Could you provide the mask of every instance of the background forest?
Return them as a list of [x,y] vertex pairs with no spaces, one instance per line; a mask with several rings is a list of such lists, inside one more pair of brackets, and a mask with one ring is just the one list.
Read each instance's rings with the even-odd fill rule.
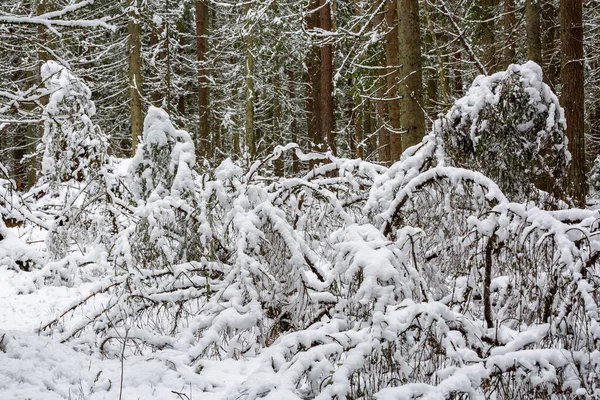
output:
[[599,2],[576,0],[255,0],[246,2],[202,0],[4,0],[0,8],[0,398],[21,399],[406,399],[590,399],[600,397],[600,219],[596,197],[600,184]]
[[[35,149],[42,136],[41,116],[46,98],[35,89],[43,85],[39,68],[46,60],[56,60],[86,82],[92,92],[97,111],[94,121],[109,139],[109,151],[118,157],[133,155],[137,138],[142,136],[144,114],[150,105],[165,109],[178,127],[191,133],[199,155],[214,164],[227,157],[262,157],[279,144],[295,142],[304,150],[331,150],[334,155],[360,158],[385,164],[398,160],[403,149],[419,142],[441,112],[445,114],[456,99],[462,97],[476,76],[505,70],[510,64],[533,60],[543,68],[544,80],[560,97],[565,79],[577,94],[585,89],[585,118],[574,115],[570,147],[577,141],[575,160],[583,158],[583,144],[572,138],[585,136],[587,172],[597,154],[599,115],[597,74],[599,10],[596,1],[566,1],[562,15],[558,0],[330,1],[258,1],[240,2],[145,0],[120,1],[8,0],[2,3],[1,45],[3,101],[2,158],[20,188],[30,187],[36,179]],[[288,156],[274,166],[278,174],[296,172],[307,167]],[[579,104],[567,109],[579,114],[584,108]]]

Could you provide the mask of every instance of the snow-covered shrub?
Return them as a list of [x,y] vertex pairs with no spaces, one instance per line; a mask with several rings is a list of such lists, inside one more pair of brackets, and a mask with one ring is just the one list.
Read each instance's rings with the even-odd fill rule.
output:
[[43,110],[44,133],[38,151],[43,153],[40,179],[27,196],[36,200],[35,207],[47,215],[48,219],[44,225],[50,232],[45,241],[52,259],[59,260],[71,253],[73,247],[77,247],[80,253],[85,253],[92,247],[106,239],[109,226],[114,223],[108,204],[112,201],[109,180],[109,160],[107,154],[107,138],[92,120],[96,112],[94,103],[91,99],[91,91],[81,79],[75,76],[66,68],[53,61],[48,61],[41,68],[41,73],[48,97],[48,102]]
[[192,171],[195,161],[195,154],[193,142],[189,134],[185,131],[176,129],[171,122],[167,113],[160,108],[150,107],[144,122],[143,138],[138,147],[129,169],[133,177],[133,192],[135,199],[148,199],[153,192],[162,198],[170,191],[182,198],[191,195],[194,189]]
[[548,193],[555,198],[564,200],[564,193],[568,164],[570,160],[565,134],[566,124],[564,113],[557,98],[543,81],[541,68],[531,61],[523,65],[512,65],[505,71],[489,76],[479,76],[464,97],[457,100],[446,116],[435,122],[434,131],[443,144],[448,164],[481,172],[495,181],[509,198],[516,201],[532,200],[544,202],[544,198],[538,189]]
[[[533,398],[578,399],[599,397],[600,371],[600,213],[590,210],[545,211],[524,200],[535,198],[535,190],[498,183],[481,172],[457,167],[435,131],[404,153],[401,160],[388,169],[359,160],[346,160],[320,154],[297,154],[300,160],[322,162],[304,175],[292,178],[275,177],[262,168],[283,149],[245,169],[230,160],[203,174],[178,174],[182,161],[175,153],[177,139],[168,140],[172,126],[164,116],[145,125],[155,130],[158,157],[146,161],[142,146],[124,186],[133,188],[134,198],[120,199],[124,229],[115,235],[104,263],[112,265],[112,273],[80,301],[44,327],[48,331],[97,295],[109,293],[111,299],[60,332],[62,338],[89,343],[88,334],[107,354],[121,354],[124,344],[133,352],[163,351],[170,356],[177,353],[199,372],[206,359],[248,360],[256,368],[241,385],[232,388],[226,399],[342,399],[386,399]],[[520,85],[519,74],[509,72],[502,84]],[[533,64],[519,70],[533,82]],[[543,171],[526,177],[536,184]]]
[[282,398],[359,398],[370,399],[425,398],[581,398],[597,395],[600,366],[599,282],[600,216],[596,211],[575,210],[549,211],[509,201],[496,183],[478,172],[445,166],[432,134],[389,169],[361,161],[335,159],[299,178],[263,178],[257,161],[247,172],[228,159],[213,171],[194,178],[198,245],[187,258],[154,257],[147,263],[137,262],[132,239],[146,215],[151,219],[148,237],[161,252],[179,252],[179,238],[160,228],[148,206],[168,210],[169,191],[160,189],[165,196],[139,203],[130,216],[129,228],[115,237],[115,274],[99,284],[96,291],[82,299],[81,305],[101,293],[113,293],[108,302],[61,333],[64,339],[91,333],[107,353],[119,353],[124,329],[133,351],[182,351],[191,365],[203,364],[203,359],[245,359],[257,357],[259,367],[228,395],[231,399]]
[[[258,168],[264,162],[256,162],[248,172],[226,159],[218,168],[196,179],[195,196],[181,203],[161,185],[162,199],[156,192],[136,208],[131,218],[132,225],[117,236],[114,253],[117,276],[100,287],[100,292],[111,286],[115,292],[114,300],[92,320],[95,330],[102,333],[107,342],[118,338],[115,327],[126,325],[136,328],[129,331],[129,337],[154,348],[167,346],[188,349],[190,359],[250,356],[255,354],[284,334],[311,325],[319,315],[318,305],[323,301],[333,301],[331,294],[321,299],[320,289],[326,274],[319,260],[331,249],[323,240],[353,218],[348,213],[357,211],[365,198],[366,183],[383,168],[368,163],[340,160],[312,171],[304,177],[276,180],[262,177]],[[174,207],[187,206],[192,202],[196,205],[183,214],[188,219],[178,220]],[[189,230],[196,242],[190,243],[173,229]],[[76,333],[91,322],[87,319],[67,334]],[[342,171],[337,179],[330,176],[331,171]],[[165,225],[170,221],[178,221],[177,227]],[[340,197],[347,203],[346,207],[339,206]]]
[[15,234],[8,230],[4,223],[0,218],[0,267],[5,266],[11,269],[18,270],[29,271],[38,266],[44,259],[43,254],[19,239]]
[[[591,211],[548,211],[509,202],[495,183],[477,172],[449,167],[435,167],[403,182],[396,180],[400,187],[394,190],[389,179],[380,176],[381,186],[372,189],[369,201],[370,209],[378,212],[379,229],[371,225],[351,225],[333,234],[335,267],[329,271],[325,292],[335,296],[336,301],[325,307],[318,321],[304,330],[287,334],[260,354],[261,366],[229,398],[255,399],[260,398],[363,398],[367,399],[450,398],[589,398],[597,395],[600,354],[597,349],[600,338],[598,280],[600,242],[596,242],[595,235],[599,228],[599,214]],[[417,151],[416,157],[410,157],[394,167],[395,171],[410,171],[425,157]]]
[[41,76],[48,93],[48,102],[44,109],[42,117],[44,124],[44,131],[41,144],[43,153],[42,164],[42,174],[45,180],[54,185],[71,180],[82,181],[96,174],[105,161],[107,145],[107,140],[98,126],[93,123],[91,119],[96,113],[95,105],[91,99],[91,91],[82,80],[72,75],[68,69],[53,61],[48,61],[41,68]]
[[128,169],[127,186],[131,193],[132,200],[139,205],[133,214],[137,221],[118,239],[128,243],[124,248],[129,257],[125,257],[123,265],[125,269],[153,269],[198,259],[195,254],[203,254],[203,245],[198,242],[200,234],[197,208],[198,204],[195,196],[197,177],[193,169],[195,161],[195,151],[191,137],[187,132],[175,129],[171,122],[167,113],[159,108],[151,107],[145,119],[143,136],[136,153]]

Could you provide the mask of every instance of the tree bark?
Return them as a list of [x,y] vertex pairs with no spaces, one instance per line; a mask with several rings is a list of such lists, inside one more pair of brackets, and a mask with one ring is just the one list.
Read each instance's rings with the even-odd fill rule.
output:
[[364,103],[356,107],[353,114],[353,121],[355,128],[355,138],[356,142],[355,149],[355,157],[362,159],[364,158],[364,128],[363,128],[365,108]]
[[209,120],[210,114],[209,104],[208,71],[206,67],[208,48],[208,43],[207,38],[209,23],[209,10],[205,0],[196,0],[195,6],[196,18],[196,53],[198,65],[198,107],[199,115],[198,138],[196,141],[196,146],[201,156],[207,158],[212,158],[214,153],[211,145],[210,132],[210,124]]
[[[307,136],[311,142],[312,150],[318,151],[322,150],[323,136],[321,133],[321,116],[322,110],[320,106],[321,78],[320,72],[321,58],[321,53],[313,38],[311,38],[311,47],[308,52],[306,61],[307,69],[307,90],[306,103],[307,125]],[[313,0],[310,4],[310,6],[306,13],[305,22],[308,32],[314,33],[315,28],[317,28],[319,15],[314,10],[318,8],[319,4],[319,0]]]
[[515,50],[516,43],[515,42],[515,38],[513,38],[513,32],[516,21],[515,14],[515,0],[504,0],[504,34],[505,38],[504,59],[504,67],[507,68],[511,64],[515,62],[516,51]]
[[[321,83],[320,98],[320,106],[322,110],[321,127],[321,131],[324,141],[334,155],[336,152],[336,143],[334,129],[333,88],[333,46],[329,38],[327,42],[322,45],[320,49],[320,63],[320,79]],[[320,0],[319,23],[319,27],[325,32],[332,32],[332,23],[330,1],[326,0]]]
[[[289,94],[290,100],[293,104],[295,102],[296,98],[294,71],[289,69],[288,74]],[[290,127],[291,137],[291,141],[299,145],[300,146],[298,134],[298,126],[296,114],[291,116],[292,119]],[[294,151],[292,155],[292,173],[297,174],[300,170],[300,162]]]
[[560,54],[558,50],[558,31],[557,27],[559,25],[555,19],[556,13],[556,9],[554,5],[554,0],[539,0],[541,3],[541,29],[543,33],[541,37],[542,55],[543,64],[542,66],[544,74],[544,81],[554,90],[559,82],[560,74]]
[[400,132],[400,111],[398,99],[398,53],[399,49],[398,42],[398,17],[397,10],[398,4],[397,0],[385,0],[385,20],[389,32],[386,37],[385,44],[387,73],[387,89],[386,96],[392,100],[387,101],[389,130],[385,133],[388,137],[384,139],[384,143],[387,147],[382,160],[380,155],[380,161],[389,164],[392,160],[396,160],[395,155],[401,154],[402,150],[402,146]]
[[[376,106],[378,129],[378,161],[384,165],[389,165],[390,159],[390,139],[389,120],[386,125],[386,120],[389,119],[389,109],[388,105],[391,101],[386,101],[389,81],[398,75],[392,65],[388,64],[387,55],[390,45],[390,39],[393,39],[396,44],[395,50],[397,51],[397,33],[396,20],[394,19],[392,23],[385,23],[383,28],[387,33],[385,42],[386,50],[386,58],[384,68],[380,69],[378,73],[381,77],[378,83]],[[386,18],[388,5],[386,0],[373,1],[373,12],[384,9],[384,12],[378,12],[374,15],[373,22],[373,26],[381,26]],[[358,3],[355,8],[357,16],[361,12]],[[357,25],[356,32],[360,29]],[[389,73],[394,76],[386,76]]]
[[129,14],[128,27],[129,39],[128,37],[129,57],[129,75],[130,97],[130,114],[132,149],[132,154],[135,154],[139,137],[143,135],[142,85],[143,86],[141,50],[141,37],[142,33],[141,22],[141,9],[138,0],[130,0],[130,5],[131,9]]
[[494,10],[497,0],[478,0],[479,6],[479,19],[480,21],[477,28],[478,30],[478,40],[483,50],[482,55],[482,62],[487,74],[490,74],[496,71],[498,66],[498,61],[496,55],[495,15]]
[[526,12],[526,21],[527,43],[527,50],[528,58],[540,65],[542,65],[542,54],[540,30],[540,11],[539,0],[526,0],[526,4],[525,8]]
[[[588,100],[592,100],[587,105],[591,108],[588,116],[589,136],[586,145],[586,161],[587,165],[592,165],[597,156],[600,155],[600,88],[597,83],[597,75],[600,70],[600,59],[596,52],[595,56],[589,57],[589,65],[593,75],[596,75],[596,80],[592,86],[591,84],[588,93]],[[594,18],[595,22],[600,22],[600,8],[595,8]],[[596,49],[600,49],[600,38],[597,34],[593,44]]]
[[[400,130],[402,134],[402,151],[420,142],[425,134],[425,119],[422,107],[422,74],[419,20],[419,5],[418,0],[398,0],[398,10],[403,10],[398,14],[398,34],[399,46],[398,59],[400,68],[399,75],[400,82],[398,91],[400,98]],[[396,147],[392,146],[392,161],[398,161],[401,155]]]
[[[283,144],[282,139],[281,118],[282,120],[282,109],[280,97],[281,95],[281,87],[280,78],[277,74],[275,77],[275,92],[273,102],[273,129],[272,136],[269,141],[271,144],[271,151],[273,151],[275,146]],[[283,154],[273,162],[275,175],[280,177],[284,175],[284,156]]]
[[569,149],[572,157],[570,171],[570,194],[576,206],[584,207],[586,196],[585,166],[584,113],[584,82],[583,37],[582,0],[561,0],[560,14],[561,24],[561,51],[563,58],[561,72],[561,80],[562,86],[561,101],[564,108],[567,122],[567,135],[569,143]]

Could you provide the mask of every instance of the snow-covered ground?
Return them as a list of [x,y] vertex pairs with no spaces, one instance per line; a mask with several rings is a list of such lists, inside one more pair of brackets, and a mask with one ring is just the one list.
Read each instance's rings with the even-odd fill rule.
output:
[[183,362],[183,354],[175,352],[164,352],[143,356],[126,356],[121,364],[121,359],[107,359],[102,354],[74,349],[74,344],[69,343],[63,344],[56,338],[38,335],[36,331],[44,321],[48,321],[83,295],[94,285],[90,282],[76,287],[43,286],[37,289],[33,281],[36,273],[18,272],[1,265],[0,270],[0,400],[107,399],[221,399],[253,370],[251,363],[242,361],[203,362],[203,368],[195,370]]

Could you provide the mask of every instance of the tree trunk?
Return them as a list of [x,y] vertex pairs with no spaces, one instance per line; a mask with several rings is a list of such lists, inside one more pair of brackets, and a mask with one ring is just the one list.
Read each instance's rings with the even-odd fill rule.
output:
[[540,29],[540,11],[539,0],[526,0],[526,4],[525,8],[526,12],[526,21],[527,43],[527,54],[529,59],[540,65],[542,64],[542,55]]
[[[246,85],[245,92],[245,135],[246,147],[250,160],[254,159],[256,155],[256,147],[254,121],[255,107],[254,109],[255,97],[255,92],[254,77],[255,71],[253,50],[254,44],[253,34],[248,30],[244,39],[245,45],[246,66],[245,75],[245,81]],[[245,3],[244,8],[247,18],[250,10],[250,3]],[[247,27],[249,28],[251,24],[247,20]]]
[[511,64],[515,62],[516,51],[515,50],[516,42],[515,44],[516,39],[513,35],[513,32],[516,21],[515,14],[515,0],[504,0],[504,34],[505,38],[504,59],[504,67],[507,68]]
[[[191,20],[191,11],[192,3],[184,3],[182,16],[177,21],[177,25],[178,59],[184,59],[186,55],[186,21]],[[186,83],[178,90],[177,105],[178,122],[182,127],[185,123],[186,109],[186,95],[189,91],[189,83]],[[178,76],[183,76],[185,73],[184,67],[181,62],[177,62],[175,71]]]
[[129,75],[130,97],[130,116],[131,126],[132,154],[135,154],[139,137],[141,137],[143,133],[142,89],[143,83],[141,65],[142,67],[141,50],[141,10],[137,0],[131,0],[130,3],[131,10],[129,14],[128,27],[129,39],[128,37],[129,53]]
[[[398,10],[403,10],[398,15],[398,29],[399,51],[398,58],[400,69],[399,76],[400,82],[398,92],[400,97],[400,130],[402,134],[402,151],[420,142],[425,134],[425,119],[422,107],[422,75],[419,22],[419,5],[418,0],[398,0]],[[397,152],[397,148],[392,147],[392,162],[400,159],[401,153]]]
[[170,4],[169,0],[165,0],[165,20],[164,24],[165,34],[164,49],[166,57],[166,72],[165,80],[166,100],[166,104],[167,112],[171,114],[172,108],[172,98],[171,91],[172,73],[171,62],[172,54],[171,56],[170,31],[170,21],[168,20],[168,16]]
[[[321,56],[320,59],[321,64],[320,71],[321,88],[320,93],[321,97],[320,102],[320,106],[322,110],[321,127],[321,131],[324,141],[334,155],[336,152],[336,143],[334,131],[333,87],[333,46],[330,39],[326,39],[327,42],[321,46],[320,51]],[[332,32],[331,3],[329,0],[320,0],[319,26],[323,32]]]
[[[150,49],[154,49],[155,47],[159,45],[159,41],[160,31],[162,30],[162,26],[156,26],[153,22],[151,25],[149,43]],[[157,85],[151,88],[151,96],[152,105],[156,107],[161,107],[163,91],[158,83]],[[162,61],[163,52],[161,48],[158,53],[158,59]]]
[[[37,34],[38,42],[45,46],[38,46],[38,62],[35,79],[32,76],[32,83],[36,80],[41,83],[41,78],[40,69],[42,65],[50,59],[50,55],[46,48],[53,49],[55,42],[49,39],[47,32],[48,28],[42,25],[38,25],[37,30]],[[35,155],[37,144],[44,130],[44,122],[38,124],[28,124],[27,128],[28,146],[27,152],[31,155]],[[28,161],[27,176],[28,187],[32,187],[37,182],[37,172],[39,169],[39,162],[38,157],[31,156]],[[53,3],[49,0],[38,0],[35,4],[36,9],[31,11],[35,11],[38,16],[53,10]],[[48,101],[48,96],[44,96],[40,101],[43,106],[47,105]]]
[[[600,88],[598,85],[598,74],[600,71],[600,58],[597,53],[588,56],[590,69],[595,77],[593,85],[587,86],[590,88],[587,94],[588,107],[590,107],[588,119],[589,133],[589,137],[586,141],[586,161],[587,165],[592,165],[597,156],[600,155]],[[600,8],[595,8],[594,17],[595,22],[600,21]],[[600,49],[600,38],[597,34],[593,44],[596,49]]]
[[402,152],[402,146],[400,124],[400,110],[398,98],[398,53],[399,49],[398,40],[398,15],[397,10],[398,4],[397,0],[386,0],[385,18],[387,26],[390,31],[386,37],[385,43],[387,71],[387,97],[393,99],[387,103],[390,130],[387,133],[388,137],[389,148],[386,153],[386,160],[379,160],[388,163],[398,160],[399,156]]
[[556,8],[554,5],[554,0],[539,0],[541,3],[541,29],[543,33],[541,39],[543,65],[542,66],[544,74],[544,81],[554,90],[559,82],[560,68],[560,54],[558,50],[558,45],[557,41],[558,37],[557,21],[555,20],[556,12]]
[[377,91],[377,99],[375,104],[376,110],[376,128],[378,136],[378,158],[384,165],[388,165],[387,160],[387,151],[389,148],[389,136],[387,132],[385,121],[386,113],[385,106],[385,102],[380,99],[384,99],[385,92],[385,88],[382,84]]
[[353,115],[353,120],[355,128],[355,141],[356,139],[355,152],[356,150],[355,157],[357,158],[364,159],[364,130],[363,126],[365,109],[364,102],[360,105],[355,107]]
[[364,106],[363,118],[364,124],[363,133],[365,145],[364,152],[365,156],[369,158],[372,157],[377,148],[377,137],[374,133],[376,129],[376,122],[373,117],[374,113],[376,116],[376,108],[374,105],[375,102],[366,100],[364,103],[365,107]]
[[196,0],[195,6],[196,20],[196,54],[198,65],[198,107],[199,115],[198,138],[195,143],[200,156],[211,159],[214,153],[211,145],[209,116],[210,117],[209,103],[208,70],[206,66],[208,47],[207,37],[209,24],[209,10],[205,0]]
[[[322,110],[320,106],[321,78],[320,74],[321,54],[319,49],[313,39],[311,39],[311,47],[308,52],[306,61],[307,69],[307,101],[306,105],[307,123],[307,136],[311,142],[312,150],[318,151],[322,150],[323,136],[321,133],[321,116]],[[305,22],[308,32],[313,33],[318,24],[319,15],[314,10],[320,6],[318,0],[312,0],[306,14]]]
[[569,150],[572,156],[570,172],[570,193],[576,206],[585,207],[586,192],[585,167],[584,112],[584,78],[582,0],[561,0],[560,14],[561,24],[561,51],[563,58],[561,72],[561,80],[562,86],[561,101],[564,108],[567,122],[567,135],[569,143]]
[[452,90],[453,88],[452,97],[456,98],[460,98],[463,93],[463,74],[461,69],[462,63],[462,54],[460,45],[456,45],[456,46],[452,55],[451,60],[453,67],[453,77],[452,81],[453,83]]
[[[281,122],[282,116],[282,109],[280,97],[281,95],[281,84],[279,75],[275,75],[275,92],[273,102],[273,131],[272,136],[269,141],[271,142],[271,150],[273,150],[275,146],[284,144],[282,138]],[[284,176],[284,155],[282,154],[278,159],[274,160],[274,170],[276,176]]]
[[496,46],[495,23],[495,17],[494,8],[497,4],[497,0],[478,0],[479,4],[479,14],[478,16],[480,21],[477,28],[478,30],[477,38],[483,51],[482,56],[482,60],[486,73],[490,74],[496,71],[498,62],[496,58]]
[[[295,84],[294,71],[289,69],[288,74],[289,92],[290,102],[294,103],[296,99]],[[296,114],[291,116],[292,119],[290,127],[291,139],[292,142],[297,144],[300,146],[298,134],[298,127],[297,118]],[[300,162],[294,151],[292,155],[292,170],[293,174],[297,174],[300,170]]]

